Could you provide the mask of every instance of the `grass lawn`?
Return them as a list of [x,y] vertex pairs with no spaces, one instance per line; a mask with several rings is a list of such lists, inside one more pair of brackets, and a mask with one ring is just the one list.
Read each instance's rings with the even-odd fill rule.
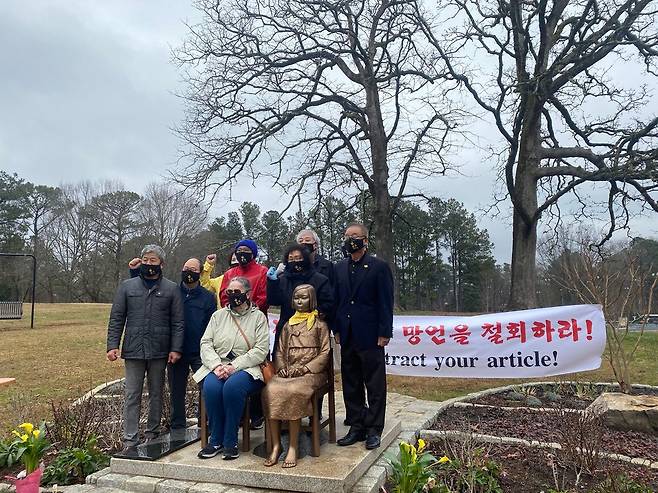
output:
[[[105,358],[105,345],[109,304],[38,304],[36,309],[35,329],[29,329],[29,306],[25,306],[25,318],[19,321],[0,321],[0,377],[14,377],[17,381],[12,385],[0,388],[0,435],[24,419],[39,420],[49,417],[49,401],[78,397],[96,385],[124,376],[121,362],[110,363]],[[482,389],[521,381],[501,380],[438,378],[417,378],[389,376],[389,391],[402,393],[429,400],[442,400]],[[637,354],[633,372],[633,382],[658,385],[658,333],[646,333]],[[559,377],[565,379],[600,381],[614,381],[611,369],[606,361],[600,370]],[[635,340],[636,335],[630,335],[629,343]]]

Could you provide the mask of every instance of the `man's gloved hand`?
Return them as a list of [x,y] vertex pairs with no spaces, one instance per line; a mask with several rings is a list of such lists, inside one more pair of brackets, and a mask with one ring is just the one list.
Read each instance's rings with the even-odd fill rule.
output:
[[268,279],[275,281],[276,281],[278,277],[278,273],[277,269],[273,266],[268,269],[267,274]]

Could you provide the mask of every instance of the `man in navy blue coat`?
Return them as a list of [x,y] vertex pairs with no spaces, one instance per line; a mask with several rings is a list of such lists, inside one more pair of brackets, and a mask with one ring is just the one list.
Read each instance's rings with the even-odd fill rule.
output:
[[379,447],[385,419],[386,399],[386,373],[384,349],[392,336],[393,316],[393,280],[391,270],[387,263],[367,253],[368,241],[368,230],[364,225],[355,223],[348,226],[345,235],[344,249],[349,254],[347,258],[336,264],[336,312],[333,328],[337,342],[341,344],[341,374],[344,400],[347,414],[346,419],[351,428],[346,436],[337,441],[338,446],[346,446],[365,440],[367,450]]

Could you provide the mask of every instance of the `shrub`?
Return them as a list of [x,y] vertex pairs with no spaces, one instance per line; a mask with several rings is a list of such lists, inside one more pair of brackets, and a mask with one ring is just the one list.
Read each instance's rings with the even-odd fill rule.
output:
[[85,477],[109,465],[109,457],[100,450],[97,445],[97,439],[94,437],[90,437],[83,448],[77,447],[73,447],[61,449],[56,457],[45,470],[42,482],[44,484],[59,484],[63,485],[84,482]]
[[52,421],[47,424],[48,434],[57,450],[80,448],[84,448],[91,438],[98,440],[105,422],[108,418],[106,407],[103,403],[93,397],[86,397],[76,404],[66,401],[58,403],[51,402],[52,414]]
[[562,424],[558,427],[559,441],[562,447],[562,454],[564,462],[572,466],[576,475],[580,476],[583,472],[593,475],[596,471],[600,462],[605,430],[601,416],[588,412],[574,412],[561,406],[556,412],[556,421]]

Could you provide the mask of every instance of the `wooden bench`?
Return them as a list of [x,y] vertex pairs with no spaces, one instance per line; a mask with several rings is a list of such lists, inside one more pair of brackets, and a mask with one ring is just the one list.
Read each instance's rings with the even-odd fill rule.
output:
[[15,319],[21,319],[23,314],[23,302],[7,301],[0,301],[0,319],[4,319],[8,320]]

